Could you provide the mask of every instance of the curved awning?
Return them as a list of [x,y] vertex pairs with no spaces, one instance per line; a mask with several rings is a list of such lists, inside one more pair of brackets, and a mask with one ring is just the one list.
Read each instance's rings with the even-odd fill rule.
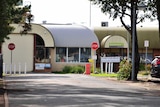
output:
[[115,36],[108,35],[110,36],[107,36],[102,40],[101,45],[102,48],[127,48],[128,46],[128,44],[126,40],[124,40],[126,39],[121,36],[113,35]]
[[[36,34],[40,36],[40,38],[41,36],[44,41],[45,47],[54,47],[55,46],[54,39],[51,33],[44,27],[39,24],[32,24],[32,30],[27,32],[29,33],[27,34],[32,34],[32,35]],[[20,34],[20,33],[23,29],[22,25],[23,27],[23,24],[13,24],[11,25],[15,28],[13,32],[12,33]]]
[[[138,47],[140,48],[144,48],[144,42],[145,40],[149,40],[149,48],[155,49],[159,49],[160,47],[160,39],[158,29],[158,27],[137,27],[137,31]],[[100,44],[102,40],[108,35],[116,35],[121,36],[127,40],[128,36],[129,38],[129,45],[131,49],[132,47],[131,37],[130,35],[124,27],[95,27],[94,29],[95,35],[96,33],[98,40],[99,38]]]
[[99,47],[99,42],[97,37],[92,30],[91,30],[86,27],[78,25],[66,24],[63,25],[59,24],[55,25],[57,24],[45,24],[41,25],[44,26],[52,35],[54,39],[55,45],[57,47],[91,47],[91,45],[93,42],[97,42]]
[[[27,32],[29,33],[27,34],[36,34],[42,37],[44,41],[45,45],[45,47],[91,47],[91,46],[93,42],[97,42],[99,48],[99,41],[97,37],[91,29],[89,29],[86,27],[78,25],[66,24],[41,24],[43,25],[37,24],[32,24],[32,30]],[[23,30],[22,26],[17,24],[13,24],[13,26],[16,28],[13,33],[20,33],[21,30]]]

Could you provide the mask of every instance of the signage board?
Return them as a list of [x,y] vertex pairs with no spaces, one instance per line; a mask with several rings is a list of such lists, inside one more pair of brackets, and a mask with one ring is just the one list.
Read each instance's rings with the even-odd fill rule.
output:
[[146,40],[144,42],[144,47],[149,47],[149,42],[150,41]]
[[119,63],[120,61],[120,57],[101,57],[101,62],[106,62],[111,63],[111,62],[115,63]]
[[44,70],[45,66],[45,63],[35,63],[35,69],[38,70]]

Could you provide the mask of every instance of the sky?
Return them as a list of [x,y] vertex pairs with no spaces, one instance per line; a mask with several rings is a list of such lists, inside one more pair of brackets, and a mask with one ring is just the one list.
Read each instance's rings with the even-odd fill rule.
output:
[[[114,20],[114,22],[112,18],[109,18],[109,15],[104,15],[106,14],[102,13],[99,7],[95,5],[91,5],[91,8],[89,0],[23,0],[23,4],[25,5],[30,4],[32,5],[31,9],[31,13],[34,15],[34,19],[33,23],[41,23],[44,21],[46,21],[48,23],[61,23],[65,24],[66,23],[81,24],[87,26],[93,27],[97,27],[101,26],[101,22],[108,22],[108,25],[111,26],[120,26],[122,25],[119,19]],[[148,26],[158,26],[157,22],[152,22],[148,21],[144,24],[141,25]],[[130,23],[130,20],[125,20],[129,23]]]

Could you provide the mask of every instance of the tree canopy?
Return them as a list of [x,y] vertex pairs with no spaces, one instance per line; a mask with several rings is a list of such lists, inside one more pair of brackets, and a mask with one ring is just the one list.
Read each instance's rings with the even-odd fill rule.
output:
[[0,43],[4,42],[5,39],[10,39],[6,36],[9,34],[15,29],[9,25],[13,23],[25,23],[26,16],[25,15],[26,12],[30,11],[31,5],[28,5],[24,7],[20,7],[16,5],[19,5],[17,4],[23,1],[21,0],[0,0]]
[[[156,19],[160,20],[159,19],[159,17],[160,11],[159,13],[160,4],[159,0],[88,0],[91,1],[94,5],[98,5],[101,9],[104,14],[109,15],[109,17],[113,18],[113,20],[119,18],[122,24],[129,33],[131,34],[131,38],[135,37],[134,38],[134,43],[132,40],[132,42],[134,45],[135,50],[134,50],[132,45],[132,49],[136,52],[133,52],[132,53],[134,59],[132,59],[132,68],[136,68],[132,70],[131,76],[134,74],[133,72],[135,72],[135,74],[133,79],[136,80],[137,80],[137,76],[139,69],[139,65],[140,59],[138,49],[138,41],[137,37],[136,24],[137,24],[144,21],[145,19],[149,19],[152,21]],[[130,20],[130,23],[126,23],[126,20]],[[134,20],[133,22],[133,18],[134,16]],[[133,53],[135,53],[135,55],[133,55]],[[131,79],[131,77],[129,78]]]
[[[130,26],[131,27],[128,23],[124,23],[127,21],[125,20],[131,18],[131,2],[132,0],[90,0],[94,5],[98,5],[101,9],[102,12],[107,15],[111,18],[115,19],[120,18],[120,20],[123,26],[128,30],[130,30]],[[156,1],[160,1],[158,0],[133,0],[136,1],[137,3],[137,24],[141,22],[144,22],[146,18],[147,19],[150,19],[152,21],[156,19],[157,17]]]

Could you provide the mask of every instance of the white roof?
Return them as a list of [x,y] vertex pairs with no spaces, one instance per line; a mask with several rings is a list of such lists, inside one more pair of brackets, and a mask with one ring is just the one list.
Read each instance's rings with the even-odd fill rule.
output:
[[41,25],[43,26],[52,34],[55,44],[56,47],[91,47],[91,45],[93,42],[97,42],[99,46],[99,42],[97,37],[91,29],[89,29],[86,27],[78,25],[66,24],[65,25],[59,24],[43,24],[45,25]]

